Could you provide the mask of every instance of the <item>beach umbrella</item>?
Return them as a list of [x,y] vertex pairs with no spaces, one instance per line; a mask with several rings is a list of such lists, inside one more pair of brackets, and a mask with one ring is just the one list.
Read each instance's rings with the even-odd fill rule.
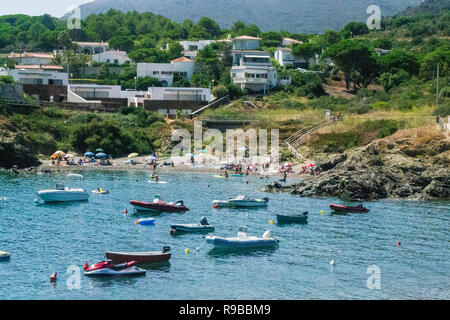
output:
[[55,159],[56,159],[61,156],[63,156],[66,154],[62,151],[56,151],[55,153],[51,155],[50,159],[54,160]]
[[105,152],[103,149],[99,148],[99,149],[94,150],[97,152],[103,153],[104,152]]
[[248,149],[245,147],[241,147],[237,149],[240,151],[245,151]]
[[314,164],[310,164],[309,167],[314,167]]
[[86,157],[91,157],[95,155],[93,152],[87,152],[83,155]]
[[283,166],[292,166],[292,163],[288,162],[287,162],[282,165]]
[[129,158],[137,157],[138,155],[138,153],[132,153],[128,155],[128,159]]
[[63,157],[65,158],[72,158],[75,156],[72,154],[68,154]]
[[108,157],[107,154],[103,153],[98,153],[94,156],[97,158],[107,158]]

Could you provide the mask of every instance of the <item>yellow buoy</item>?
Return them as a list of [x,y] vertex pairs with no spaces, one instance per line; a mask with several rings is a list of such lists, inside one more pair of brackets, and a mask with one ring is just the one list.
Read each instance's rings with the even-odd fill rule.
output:
[[185,250],[185,253],[189,253],[189,249],[187,247]]
[[270,224],[273,224],[273,220],[270,220]]
[[324,211],[322,209],[320,213],[323,215],[324,213]]

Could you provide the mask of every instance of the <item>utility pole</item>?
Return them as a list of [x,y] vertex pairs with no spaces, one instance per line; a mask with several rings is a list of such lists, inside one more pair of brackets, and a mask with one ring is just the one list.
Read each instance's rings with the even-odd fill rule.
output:
[[436,87],[436,108],[438,107],[439,101],[439,64],[437,64],[437,70]]

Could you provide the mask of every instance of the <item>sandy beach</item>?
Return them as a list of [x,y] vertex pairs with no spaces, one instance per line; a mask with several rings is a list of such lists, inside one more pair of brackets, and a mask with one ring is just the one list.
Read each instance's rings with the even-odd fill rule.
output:
[[[129,163],[130,159],[126,157],[113,159],[112,161],[112,165],[101,165],[98,163],[88,163],[81,165],[67,165],[62,161],[60,166],[52,165],[52,161],[48,159],[39,159],[43,163],[37,168],[42,171],[82,171],[86,170],[115,171],[144,171],[153,172],[153,167],[145,161],[146,156],[133,157],[134,164]],[[219,174],[222,165],[219,164],[185,163],[178,164],[173,167],[169,165],[163,165],[164,160],[158,160],[156,172],[177,172],[184,173],[207,174]],[[283,177],[274,167],[263,172],[260,166],[256,171],[249,172],[249,176],[262,176]],[[303,178],[298,173],[301,165],[294,165],[293,167],[294,173],[289,173],[286,175],[290,178]],[[233,170],[228,170],[229,175],[233,173]]]

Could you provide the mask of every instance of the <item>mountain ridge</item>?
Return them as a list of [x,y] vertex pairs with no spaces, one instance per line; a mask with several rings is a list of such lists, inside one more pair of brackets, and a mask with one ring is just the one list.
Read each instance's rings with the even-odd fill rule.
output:
[[[130,11],[143,12],[147,11],[162,15],[177,22],[182,22],[187,19],[197,22],[200,18],[205,16],[213,19],[223,28],[230,28],[234,22],[239,20],[247,24],[255,24],[260,27],[262,31],[277,31],[284,30],[297,33],[322,33],[329,29],[334,30],[339,30],[349,22],[354,21],[365,22],[369,16],[366,12],[368,6],[373,4],[374,0],[336,0],[331,2],[326,0],[215,0],[98,0],[84,4],[79,7],[83,19],[94,13],[104,13],[111,8],[125,12]],[[382,16],[390,16],[398,13],[407,8],[419,5],[423,0],[378,0],[375,4],[380,5]]]

